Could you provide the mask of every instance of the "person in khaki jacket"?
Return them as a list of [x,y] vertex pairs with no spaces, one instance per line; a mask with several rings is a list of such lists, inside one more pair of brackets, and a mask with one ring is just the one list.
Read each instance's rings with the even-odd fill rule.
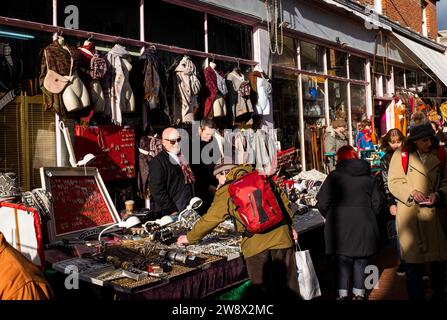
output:
[[[392,157],[388,173],[388,186],[390,191],[398,201],[398,205],[396,218],[398,235],[400,243],[402,257],[408,264],[406,268],[406,280],[409,299],[416,300],[425,300],[425,293],[423,279],[424,263],[430,263],[430,274],[433,293],[432,299],[444,299],[445,275],[447,256],[447,245],[446,224],[447,214],[446,205],[447,183],[447,170],[446,163],[442,163],[437,155],[439,141],[434,137],[435,133],[428,121],[420,114],[416,114],[410,127],[410,134],[404,145],[409,157],[407,174],[404,171],[402,161],[402,148],[397,149]],[[443,147],[439,152],[446,152]],[[440,168],[441,164],[445,168]]]
[[46,300],[51,299],[52,295],[51,289],[49,285],[38,268],[29,261],[11,246],[7,243],[2,233],[0,231],[0,300]]
[[[293,240],[298,240],[298,235],[291,225],[292,212],[289,207],[288,197],[283,193],[281,199],[287,211],[284,215],[288,223],[279,226],[263,234],[254,234],[250,237],[243,235],[241,249],[246,262],[247,271],[252,284],[260,289],[262,299],[268,297],[276,299],[294,299],[298,297],[298,285],[296,271],[296,263],[293,248]],[[177,241],[177,245],[195,244],[222,222],[229,217],[229,210],[232,210],[232,215],[236,215],[236,227],[238,232],[243,232],[246,228],[239,222],[241,218],[233,206],[229,206],[229,195],[228,190],[229,182],[233,181],[245,174],[254,170],[250,165],[217,164],[213,173],[219,182],[218,188],[210,208],[186,235],[181,235]]]
[[347,135],[346,136],[347,125],[345,121],[340,119],[332,120],[331,126],[327,126],[324,137],[324,149],[325,153],[328,158],[328,166],[329,172],[335,171],[336,156],[335,156],[338,150],[349,143]]

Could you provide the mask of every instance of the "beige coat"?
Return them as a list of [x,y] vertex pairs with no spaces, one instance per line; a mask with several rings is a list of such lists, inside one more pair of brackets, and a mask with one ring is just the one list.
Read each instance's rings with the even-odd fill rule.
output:
[[442,207],[428,207],[420,206],[411,199],[410,195],[413,190],[417,190],[427,195],[433,192],[439,192],[447,194],[447,173],[441,181],[439,165],[440,163],[435,151],[429,154],[425,164],[423,164],[416,151],[409,155],[409,165],[407,174],[405,174],[403,168],[401,160],[401,149],[398,149],[392,157],[388,173],[388,184],[390,192],[395,196],[398,201],[398,208],[396,217],[398,234],[400,242],[402,255],[403,260],[410,263],[418,263],[436,261],[447,261],[447,237],[442,225],[446,226],[447,216],[447,211],[444,203]]

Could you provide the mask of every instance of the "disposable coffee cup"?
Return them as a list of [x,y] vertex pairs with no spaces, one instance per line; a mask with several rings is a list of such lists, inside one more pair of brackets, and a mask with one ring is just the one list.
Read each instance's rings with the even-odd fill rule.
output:
[[126,211],[130,213],[133,212],[134,208],[134,201],[132,200],[127,200],[126,202],[125,200],[125,205]]

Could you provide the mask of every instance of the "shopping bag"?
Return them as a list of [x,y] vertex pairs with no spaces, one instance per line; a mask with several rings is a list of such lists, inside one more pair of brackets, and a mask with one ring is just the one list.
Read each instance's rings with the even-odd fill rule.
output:
[[317,297],[321,296],[321,292],[319,283],[312,261],[309,250],[302,251],[297,244],[298,247],[295,253],[297,269],[297,275],[299,287],[299,293],[302,299],[306,300],[310,300]]

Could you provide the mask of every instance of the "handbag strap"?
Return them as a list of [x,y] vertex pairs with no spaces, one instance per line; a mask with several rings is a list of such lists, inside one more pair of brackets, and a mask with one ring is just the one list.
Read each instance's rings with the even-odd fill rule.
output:
[[294,241],[295,245],[295,250],[298,251],[302,251],[299,244],[298,240],[296,240]]

